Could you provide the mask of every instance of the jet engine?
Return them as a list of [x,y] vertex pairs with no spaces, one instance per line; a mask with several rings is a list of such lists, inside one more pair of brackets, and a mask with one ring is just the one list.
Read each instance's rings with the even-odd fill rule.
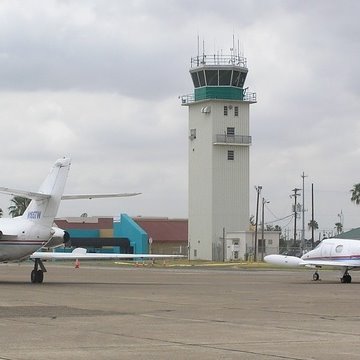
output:
[[57,247],[67,243],[69,240],[70,242],[70,236],[68,232],[59,228],[56,227],[52,227],[51,233],[52,231],[52,236],[50,240],[44,245],[44,247],[51,248]]

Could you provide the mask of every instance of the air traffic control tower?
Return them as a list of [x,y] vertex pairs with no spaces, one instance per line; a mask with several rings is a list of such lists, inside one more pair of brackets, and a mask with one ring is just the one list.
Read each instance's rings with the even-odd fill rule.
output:
[[251,138],[249,130],[249,110],[250,104],[256,103],[256,94],[248,92],[244,85],[248,71],[246,59],[238,55],[207,55],[203,54],[191,59],[190,73],[194,87],[194,94],[181,96],[181,104],[189,107],[189,259],[197,259],[221,261],[225,259],[227,242],[224,240],[228,232],[241,231],[248,231],[249,227],[249,150],[251,143]]

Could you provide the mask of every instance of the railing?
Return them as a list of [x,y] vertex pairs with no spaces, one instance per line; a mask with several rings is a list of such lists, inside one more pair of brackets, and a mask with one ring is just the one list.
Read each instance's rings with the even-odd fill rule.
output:
[[221,55],[217,54],[207,55],[204,54],[191,58],[191,68],[195,67],[206,66],[237,66],[247,68],[247,59],[241,56],[232,54],[233,55]]
[[246,92],[244,95],[243,101],[253,102],[257,102],[257,97],[255,92]]
[[216,139],[215,144],[228,144],[233,145],[231,144],[237,145],[235,144],[242,145],[251,145],[252,141],[252,140],[251,136],[245,135],[234,135],[220,134],[216,134]]
[[[183,105],[187,105],[196,101],[194,93],[192,94],[183,95],[179,96],[179,99],[181,99],[181,104]],[[243,99],[239,99],[240,101],[249,102],[257,102],[257,96],[255,92],[245,92],[244,96],[243,94]],[[210,97],[209,97],[209,99],[215,99]],[[206,99],[200,99],[203,100],[208,100]],[[225,99],[220,99],[223,100]]]
[[181,103],[182,105],[186,105],[190,103],[193,103],[195,101],[195,97],[194,94],[189,94],[180,96],[179,95],[179,99],[181,99]]

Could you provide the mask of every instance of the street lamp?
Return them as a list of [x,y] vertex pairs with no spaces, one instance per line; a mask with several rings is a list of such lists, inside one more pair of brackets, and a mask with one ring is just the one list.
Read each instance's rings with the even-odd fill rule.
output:
[[270,201],[266,201],[263,197],[262,200],[262,238],[261,245],[262,243],[261,250],[261,260],[263,261],[265,245],[264,232],[264,208],[265,204],[270,203]]
[[262,188],[262,186],[255,186],[255,188],[257,192],[257,196],[256,213],[255,230],[255,239],[254,256],[254,260],[256,263],[257,259],[257,249],[258,225],[258,217],[259,199]]

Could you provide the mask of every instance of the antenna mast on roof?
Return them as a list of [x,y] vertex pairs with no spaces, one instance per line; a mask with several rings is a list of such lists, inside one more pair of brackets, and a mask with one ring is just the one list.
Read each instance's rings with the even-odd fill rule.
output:
[[199,40],[200,42],[199,37],[199,33],[197,36],[197,66],[199,66],[199,54],[200,56],[199,52],[200,50],[199,47],[200,47]]

